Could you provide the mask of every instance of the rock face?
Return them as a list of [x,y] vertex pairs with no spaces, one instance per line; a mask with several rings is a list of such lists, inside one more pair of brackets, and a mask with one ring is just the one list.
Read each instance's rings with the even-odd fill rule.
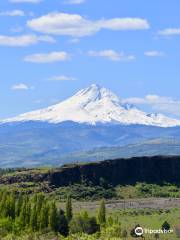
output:
[[71,167],[67,165],[66,167],[62,168],[62,172],[56,172],[51,175],[50,180],[51,184],[58,186],[62,186],[71,184],[75,183],[79,183],[83,180],[91,182],[95,185],[99,185],[101,177],[114,186],[120,184],[124,185],[127,184],[134,184],[137,182],[142,182],[162,184],[164,182],[180,184],[180,157],[165,157],[157,156],[155,157],[144,157],[125,159],[109,160],[98,163],[93,163],[82,165],[76,165]]
[[92,163],[86,164],[79,164],[65,165],[61,168],[48,171],[44,173],[36,171],[32,174],[31,170],[27,171],[23,174],[16,175],[12,176],[2,176],[0,179],[0,184],[10,184],[18,182],[25,182],[29,181],[34,182],[41,182],[48,181],[49,185],[57,187],[66,186],[76,183],[80,183],[83,181],[90,182],[95,185],[99,185],[102,178],[107,182],[115,186],[119,184],[123,185],[130,184],[134,184],[137,182],[143,182],[161,184],[165,182],[171,183],[180,184],[180,157],[177,156],[171,157],[154,156],[156,157],[139,157],[127,159],[123,159],[109,160],[101,162]]

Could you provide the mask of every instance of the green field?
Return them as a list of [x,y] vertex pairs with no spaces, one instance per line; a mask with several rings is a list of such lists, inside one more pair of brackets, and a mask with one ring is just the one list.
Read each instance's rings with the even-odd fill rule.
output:
[[[178,209],[173,209],[164,211],[162,210],[157,211],[142,209],[138,211],[133,209],[124,211],[120,210],[115,210],[107,213],[107,221],[105,225],[101,229],[101,233],[97,233],[93,235],[89,235],[81,233],[71,235],[66,238],[54,233],[47,230],[40,232],[32,233],[28,229],[23,232],[18,236],[20,234],[9,234],[5,237],[1,237],[2,240],[6,239],[11,240],[34,240],[38,239],[47,240],[59,240],[63,239],[76,240],[82,239],[83,240],[99,239],[106,240],[124,239],[128,240],[133,239],[137,239],[130,235],[131,230],[138,224],[144,228],[156,230],[154,229],[161,229],[162,224],[166,220],[170,225],[174,232],[173,234],[160,234],[156,237],[155,234],[144,234],[145,239],[149,239],[155,240],[153,239],[172,240],[180,240],[180,208]],[[127,232],[127,236],[126,238],[122,236],[125,229]]]
[[[143,182],[132,185],[118,185],[114,186],[103,179],[100,179],[100,183],[96,185],[84,180],[80,183],[76,183],[65,186],[58,187],[51,185],[49,181],[37,181],[36,178],[53,170],[50,168],[42,168],[38,169],[17,169],[1,170],[0,175],[1,184],[0,185],[0,240],[99,240],[121,240],[144,239],[155,240],[159,239],[166,240],[180,240],[180,186],[176,184],[164,183],[160,185],[147,183]],[[163,229],[166,221],[165,227],[174,231],[170,234],[145,234],[138,238],[134,233],[135,227],[140,226],[144,229],[156,230]],[[68,217],[67,204],[67,199],[71,199],[71,218]],[[99,216],[99,213],[102,208],[102,198],[105,204],[104,215],[103,221]]]

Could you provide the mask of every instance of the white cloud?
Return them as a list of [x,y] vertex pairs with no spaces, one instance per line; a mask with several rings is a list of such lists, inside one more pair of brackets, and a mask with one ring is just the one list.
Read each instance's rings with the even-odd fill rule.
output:
[[124,99],[123,102],[126,103],[138,105],[147,105],[151,107],[152,107],[153,110],[164,113],[169,114],[171,114],[175,116],[180,117],[180,101],[174,99],[170,97],[160,96],[154,94],[150,94],[142,98],[137,98],[139,97]]
[[110,49],[109,50],[97,51],[90,51],[89,50],[88,55],[94,57],[99,57],[106,58],[113,61],[130,61],[135,60],[135,56],[133,55],[128,55],[122,52],[120,53]]
[[144,54],[145,56],[150,57],[163,57],[165,54],[163,52],[157,51],[146,51]]
[[14,85],[13,85],[11,89],[14,90],[28,90],[31,88],[29,86],[23,83],[18,84]]
[[36,63],[50,63],[62,61],[66,61],[70,59],[70,55],[68,53],[64,52],[52,52],[45,54],[39,53],[30,55],[25,57],[24,60],[24,61]]
[[71,81],[78,80],[76,78],[69,76],[64,75],[60,75],[58,76],[54,76],[47,79],[47,80],[52,81]]
[[141,104],[146,104],[146,102],[144,98],[134,97],[130,98],[124,99],[122,101],[123,103],[127,103],[136,105]]
[[62,35],[66,35],[76,37],[80,37],[89,36],[95,34],[103,29],[110,30],[118,31],[129,30],[144,30],[150,28],[149,24],[147,20],[139,18],[125,18],[103,19],[95,21],[90,20],[80,15],[60,13],[50,13],[41,17],[30,20],[27,22],[27,26],[36,31],[48,34]]
[[39,3],[43,0],[9,0],[10,2],[15,3]]
[[9,16],[14,17],[19,16],[23,17],[21,16],[25,16],[25,15],[24,11],[20,10],[11,10],[13,11],[8,11],[0,12],[0,16]]
[[31,45],[37,44],[39,42],[47,42],[54,43],[55,41],[52,37],[48,36],[37,36],[33,34],[31,35],[26,35],[16,36],[12,36],[0,35],[0,46],[18,47],[25,47]]
[[163,30],[162,30],[157,33],[160,35],[167,36],[180,35],[180,28],[168,28]]
[[86,0],[65,0],[64,3],[64,4],[68,4],[77,5],[85,3]]

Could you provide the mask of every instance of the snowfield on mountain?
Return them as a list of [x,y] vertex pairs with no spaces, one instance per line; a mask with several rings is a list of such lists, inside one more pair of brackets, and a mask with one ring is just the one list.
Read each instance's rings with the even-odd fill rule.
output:
[[169,118],[162,114],[148,114],[140,110],[134,106],[127,104],[123,104],[123,101],[111,91],[103,87],[94,84],[89,87],[81,90],[73,96],[68,99],[50,107],[22,114],[16,117],[4,120],[3,123],[16,122],[36,121],[40,121],[52,123],[59,123],[67,121],[72,121],[78,123],[86,123],[91,125],[95,125],[100,123],[105,124],[118,124],[127,125],[136,124],[153,126],[166,127],[171,127],[180,126],[180,120]]

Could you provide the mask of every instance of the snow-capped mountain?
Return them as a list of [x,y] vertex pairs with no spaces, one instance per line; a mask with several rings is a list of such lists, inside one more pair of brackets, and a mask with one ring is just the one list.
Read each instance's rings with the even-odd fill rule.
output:
[[78,92],[73,96],[68,99],[50,107],[43,109],[22,114],[14,118],[4,120],[3,123],[12,122],[40,121],[52,123],[59,123],[67,121],[71,121],[79,123],[85,123],[93,125],[100,123],[116,123],[124,125],[138,124],[145,125],[157,126],[162,127],[169,127],[180,126],[180,120],[173,119],[165,116],[161,114],[148,114],[140,110],[133,106],[127,104],[123,104],[120,98],[116,96],[113,92],[103,87],[94,84],[89,87]]

